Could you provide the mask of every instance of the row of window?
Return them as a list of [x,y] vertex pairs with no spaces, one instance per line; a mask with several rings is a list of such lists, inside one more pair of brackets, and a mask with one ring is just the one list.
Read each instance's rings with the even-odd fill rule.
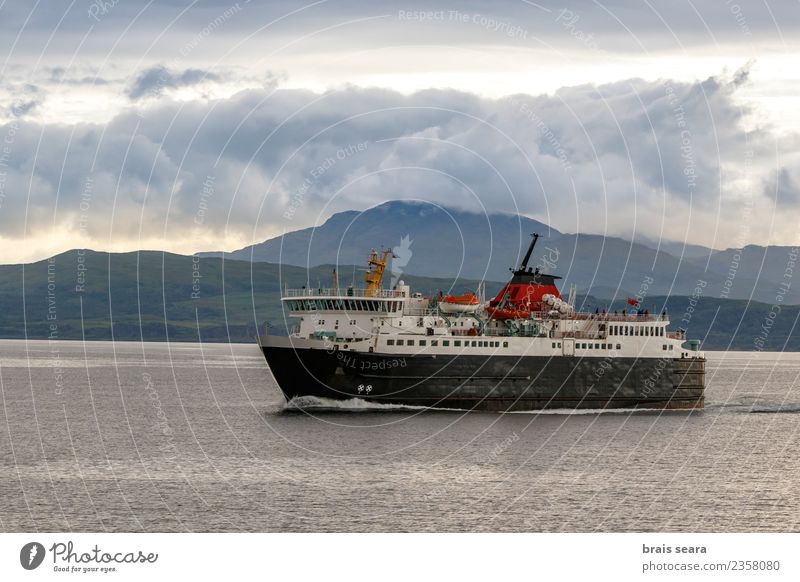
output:
[[631,336],[651,336],[655,337],[660,336],[664,336],[665,327],[661,326],[622,325],[609,325],[609,330],[608,335]]
[[[449,347],[452,341],[453,347],[468,347],[486,347],[497,348],[501,347],[501,342],[503,348],[508,348],[508,342],[475,340],[441,340],[442,347]],[[387,346],[415,346],[415,344],[422,347],[430,346],[435,347],[439,345],[439,340],[426,340],[422,339],[418,340],[410,339],[405,340],[403,339],[386,339]]]
[[[581,342],[576,344],[576,349],[597,349],[599,350],[614,349],[614,344],[608,343],[585,343]],[[669,350],[673,350],[673,344],[663,344],[662,349],[666,351]],[[561,342],[552,342],[552,348],[561,347]],[[620,350],[622,345],[618,343],[616,346],[616,350]]]
[[285,303],[290,311],[317,311],[326,310],[330,311],[337,310],[355,312],[395,313],[401,311],[402,307],[402,302],[398,301],[385,301],[353,299],[298,299],[294,300],[286,300]]
[[[610,343],[585,343],[581,342],[576,344],[576,349],[595,349],[599,350],[614,349],[614,344]],[[616,350],[621,350],[621,344],[616,344]],[[556,347],[554,343],[553,347]],[[560,346],[560,342],[558,345]]]

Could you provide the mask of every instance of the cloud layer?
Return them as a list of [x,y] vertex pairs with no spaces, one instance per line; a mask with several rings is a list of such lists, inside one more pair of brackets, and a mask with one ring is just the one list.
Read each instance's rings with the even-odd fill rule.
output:
[[[495,101],[460,91],[431,90],[405,95],[390,90],[354,88],[323,93],[270,87],[242,91],[227,99],[187,101],[160,100],[148,107],[131,108],[106,124],[43,124],[17,119],[0,127],[0,141],[8,141],[3,159],[0,215],[7,262],[19,255],[21,240],[27,253],[53,252],[74,245],[119,249],[152,246],[184,252],[236,248],[282,232],[321,222],[335,211],[367,207],[391,199],[420,199],[476,211],[522,212],[567,232],[576,231],[679,240],[719,247],[796,240],[796,221],[789,219],[798,203],[797,136],[778,136],[768,127],[748,127],[749,110],[738,103],[737,92],[747,85],[747,70],[695,83],[633,80],[565,88],[550,96],[517,95]],[[141,96],[166,79],[175,86],[202,78],[201,72],[154,69],[132,85],[132,98]]]

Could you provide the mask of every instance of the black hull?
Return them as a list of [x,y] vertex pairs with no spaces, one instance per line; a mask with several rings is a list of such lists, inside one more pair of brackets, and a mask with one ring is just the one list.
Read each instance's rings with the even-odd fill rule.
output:
[[291,346],[286,338],[264,338],[261,347],[270,368],[286,399],[308,396],[340,400],[359,398],[375,403],[484,411],[526,411],[546,409],[604,409],[613,408],[694,409],[704,407],[705,359],[641,358],[519,357],[503,355],[401,355],[327,350],[316,348]]

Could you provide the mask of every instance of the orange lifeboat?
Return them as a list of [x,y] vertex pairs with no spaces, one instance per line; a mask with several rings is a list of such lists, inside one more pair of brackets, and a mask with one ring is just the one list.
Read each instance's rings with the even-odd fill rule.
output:
[[442,312],[447,313],[470,313],[475,311],[479,308],[480,304],[477,298],[470,292],[460,295],[447,295],[439,300],[439,307]]
[[530,317],[530,311],[528,311],[494,307],[490,307],[486,309],[492,318],[500,320],[511,319],[525,319]]

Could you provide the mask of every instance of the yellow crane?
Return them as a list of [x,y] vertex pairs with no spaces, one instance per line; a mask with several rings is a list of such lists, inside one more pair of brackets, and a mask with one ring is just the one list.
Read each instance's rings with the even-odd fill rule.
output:
[[382,278],[386,267],[388,257],[392,254],[391,249],[382,249],[380,254],[374,249],[371,251],[368,262],[369,268],[365,274],[366,290],[366,296],[374,296],[378,295],[381,289]]

